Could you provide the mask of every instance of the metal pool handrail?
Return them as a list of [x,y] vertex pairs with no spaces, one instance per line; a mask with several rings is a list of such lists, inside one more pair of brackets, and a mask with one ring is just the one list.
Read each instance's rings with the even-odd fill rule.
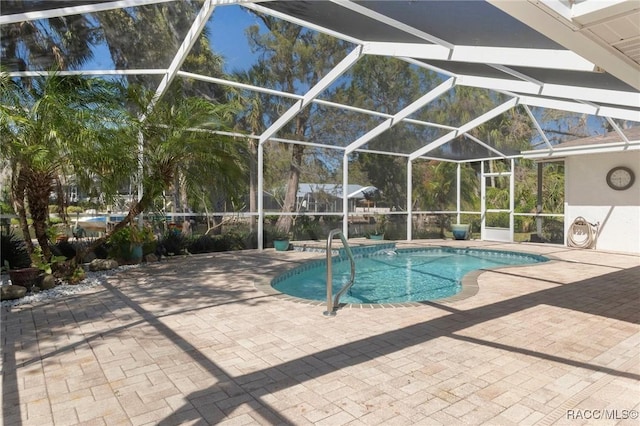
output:
[[[323,314],[327,316],[335,316],[340,297],[351,288],[355,279],[355,261],[350,247],[344,235],[340,229],[335,229],[330,231],[327,240],[326,250],[327,264],[326,280],[327,298],[327,309]],[[340,237],[346,253],[350,261],[351,270],[349,282],[332,298],[332,244],[333,238],[337,235]]]

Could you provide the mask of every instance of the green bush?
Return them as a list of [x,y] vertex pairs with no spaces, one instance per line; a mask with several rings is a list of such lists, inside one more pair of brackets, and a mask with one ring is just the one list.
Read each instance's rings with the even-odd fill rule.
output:
[[26,246],[25,240],[17,236],[11,231],[8,235],[2,234],[0,237],[0,267],[8,269],[16,269],[31,267],[31,258]]
[[79,206],[71,206],[67,207],[67,214],[70,215],[74,215],[77,213],[82,213],[84,212],[84,208]]
[[53,254],[59,256],[64,256],[68,260],[74,258],[76,255],[76,248],[68,241],[61,241],[50,247]]
[[118,259],[127,258],[133,246],[137,244],[142,245],[144,254],[145,246],[146,244],[148,250],[152,250],[152,251],[145,253],[148,254],[155,251],[155,246],[151,243],[154,241],[153,232],[147,228],[140,229],[135,224],[130,224],[113,233],[109,238],[109,256]]
[[164,252],[168,255],[176,255],[183,254],[188,242],[186,238],[179,232],[171,230],[164,234],[159,243],[162,247]]
[[237,233],[229,232],[222,235],[209,236],[205,235],[192,239],[188,240],[186,248],[188,252],[193,254],[228,251],[241,250],[245,248],[245,240],[243,236]]
[[190,253],[195,254],[213,252],[216,245],[214,238],[207,235],[203,235],[192,240],[188,244],[187,249]]

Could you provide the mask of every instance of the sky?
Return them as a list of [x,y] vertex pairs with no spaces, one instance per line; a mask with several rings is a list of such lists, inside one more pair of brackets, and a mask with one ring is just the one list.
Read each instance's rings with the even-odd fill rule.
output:
[[222,56],[225,60],[224,67],[224,71],[229,73],[238,70],[244,70],[250,67],[255,61],[255,56],[251,51],[247,41],[245,30],[248,26],[255,24],[260,24],[260,22],[256,17],[240,7],[235,5],[231,6],[218,7],[214,10],[212,18],[206,26],[211,35],[210,40],[214,51]]
[[[230,73],[236,70],[245,70],[254,64],[256,56],[251,51],[244,30],[251,25],[256,24],[262,25],[260,21],[246,10],[236,5],[229,6],[220,6],[215,9],[206,27],[210,35],[210,41],[213,51],[224,58],[224,71]],[[100,43],[93,46],[94,58],[81,68],[86,70],[114,69],[115,67],[106,44]]]

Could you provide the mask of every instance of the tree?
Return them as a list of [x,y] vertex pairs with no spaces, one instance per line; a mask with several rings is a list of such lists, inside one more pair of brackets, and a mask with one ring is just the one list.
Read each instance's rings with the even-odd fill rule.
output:
[[[92,58],[91,44],[95,41],[96,33],[88,15],[73,15],[42,20],[34,20],[15,23],[0,26],[0,37],[3,53],[3,65],[6,70],[15,71],[56,69],[61,70],[77,68]],[[13,3],[19,2],[7,1],[2,4],[3,14],[10,14],[14,7]],[[16,12],[21,10],[17,7]]]
[[[127,102],[134,124],[123,131],[122,138],[136,144],[141,135],[143,143],[142,170],[144,171],[141,179],[143,190],[142,197],[131,205],[123,220],[114,227],[112,234],[130,223],[133,219],[153,205],[154,200],[162,196],[163,192],[172,186],[176,177],[180,174],[186,175],[185,181],[195,197],[205,187],[220,186],[229,197],[234,195],[239,185],[243,172],[241,160],[242,156],[232,138],[213,133],[216,130],[229,130],[229,123],[236,106],[232,104],[218,104],[194,97],[181,97],[174,99],[163,98],[150,109],[153,93],[135,85],[129,88]],[[98,244],[104,239],[97,239],[94,245]],[[148,113],[141,119],[143,111]]]
[[[377,56],[365,56],[354,65],[350,83],[338,92],[337,98],[355,106],[390,114],[395,114],[413,102],[432,87],[435,81],[435,73],[415,67],[402,60]],[[399,208],[406,207],[406,179],[407,159],[402,157],[365,153],[356,153],[355,159],[359,166],[366,171],[370,183],[380,189],[387,204]],[[419,127],[402,123],[393,127],[370,141],[364,148],[392,153],[397,152],[407,153],[416,149],[435,134],[434,128]],[[353,129],[345,134],[348,138],[350,134],[361,134],[379,124],[380,118],[368,116],[355,119],[364,124],[364,128],[352,128],[353,124],[345,123],[338,118],[335,119],[334,128]],[[354,121],[350,116],[346,115],[343,119]]]
[[[324,34],[319,34],[294,24],[269,16],[258,15],[268,32],[262,33],[258,25],[248,28],[248,35],[253,51],[260,53],[260,59],[252,69],[263,76],[270,87],[292,93],[313,86],[346,55],[347,44]],[[305,152],[305,145],[295,144],[289,148],[291,160],[287,174],[287,185],[282,212],[294,212],[296,207],[296,198]],[[303,141],[309,135],[311,107],[302,111],[280,131],[281,136]],[[282,100],[271,99],[265,106],[265,116],[273,118],[278,116],[287,109]],[[290,232],[293,217],[284,215],[279,217],[275,227],[281,232]]]
[[[248,93],[240,91],[230,91],[230,96],[237,97],[238,101],[242,106],[243,111],[236,117],[235,124],[236,130],[243,131],[249,131],[251,136],[258,135],[264,131],[264,122],[263,120],[264,110],[263,106],[264,102],[259,92]],[[257,149],[258,140],[249,136],[246,140],[249,162],[248,166],[249,172],[249,210],[252,214],[257,212],[257,188],[258,184]],[[235,72],[234,77],[237,81],[248,84],[256,84],[262,76],[258,74],[260,70],[256,68],[245,72]],[[250,227],[253,232],[257,222],[257,216],[252,216],[250,220]]]
[[[175,2],[169,2],[117,9],[96,13],[92,15],[100,26],[98,41],[105,43],[108,48],[116,69],[140,68],[138,69],[168,67],[179,48],[199,9],[201,2],[190,0]],[[222,75],[222,58],[212,51],[205,28],[201,36],[197,39],[182,66],[182,70],[216,77]],[[198,96],[210,101],[224,102],[225,90],[221,86],[187,79],[176,79],[170,90],[185,96]],[[139,85],[151,90],[155,89],[158,83],[157,77],[145,75],[126,76],[128,84]]]
[[11,188],[13,204],[30,251],[33,252],[27,220],[27,209],[33,221],[34,232],[46,260],[51,258],[47,234],[49,213],[48,206],[50,196],[63,176],[74,174],[84,183],[91,182],[93,176],[105,173],[102,185],[106,189],[117,185],[117,180],[131,164],[127,162],[126,147],[114,135],[125,123],[120,102],[121,92],[118,86],[103,80],[73,76],[62,76],[54,75],[44,78],[34,78],[26,84],[24,80],[11,79],[4,73],[0,79],[0,126],[3,136],[1,144],[3,157],[10,162],[12,170]]
[[[422,209],[427,210],[444,211],[456,209],[457,179],[457,163],[430,161],[416,166],[415,176],[419,183],[416,187],[416,199]],[[478,199],[478,179],[476,173],[469,164],[460,164],[460,185],[461,189],[460,198],[462,208],[471,210]],[[443,237],[447,219],[446,215],[439,215],[440,236]]]

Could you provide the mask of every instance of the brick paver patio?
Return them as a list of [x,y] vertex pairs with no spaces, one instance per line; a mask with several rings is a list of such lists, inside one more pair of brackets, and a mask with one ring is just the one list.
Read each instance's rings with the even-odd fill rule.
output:
[[322,257],[319,253],[243,251],[178,258],[117,273],[105,286],[56,301],[2,309],[2,417],[4,425],[170,425],[185,424],[450,425],[454,424],[539,425],[564,424],[640,424],[635,416],[640,408],[640,257],[547,245],[443,241],[419,244],[479,246],[552,255],[556,260],[542,264],[482,272],[478,278],[479,293],[462,301],[425,303],[419,306],[384,309],[343,309],[333,318],[322,316],[323,308],[263,293],[254,284],[308,259]]

